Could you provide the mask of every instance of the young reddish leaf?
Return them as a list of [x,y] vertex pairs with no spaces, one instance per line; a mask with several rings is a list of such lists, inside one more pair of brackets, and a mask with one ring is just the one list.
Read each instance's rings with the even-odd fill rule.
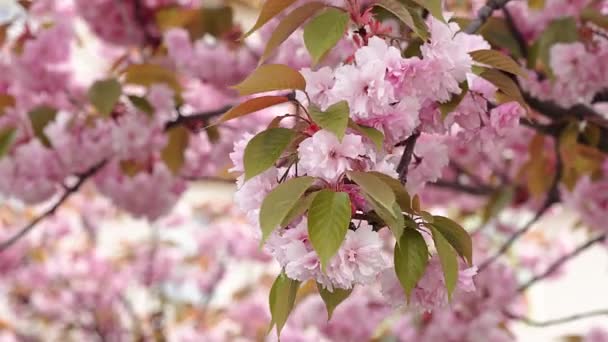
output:
[[501,91],[506,95],[509,100],[518,102],[523,106],[521,107],[527,108],[527,105],[523,98],[518,86],[512,79],[502,72],[495,69],[480,68],[481,74],[480,72],[479,76],[485,79],[497,87]]
[[44,132],[45,127],[52,121],[56,118],[57,111],[53,108],[45,106],[41,106],[32,110],[28,113],[31,123],[33,131],[35,135],[41,142],[45,146],[50,148],[51,144]]
[[306,82],[303,76],[297,71],[285,65],[279,64],[267,64],[259,67],[243,81],[239,84],[232,87],[237,90],[241,96],[249,95],[264,92],[289,89],[300,90],[304,91],[306,86]]
[[88,92],[88,97],[90,101],[100,114],[107,117],[112,111],[114,107],[117,103],[122,93],[122,85],[114,78],[104,80],[96,81],[90,88]]
[[456,222],[446,217],[440,216],[433,216],[433,220],[430,224],[441,233],[452,246],[458,252],[460,256],[464,258],[470,266],[472,266],[473,260],[473,250],[471,237],[465,229]]
[[13,142],[16,137],[17,130],[14,128],[6,128],[0,130],[0,158],[7,154],[11,147]]
[[282,96],[262,96],[264,97],[259,97],[248,100],[234,107],[227,112],[219,119],[217,123],[221,123],[229,121],[233,119],[241,117],[275,105],[285,103],[289,101],[288,97]]
[[406,298],[409,300],[411,292],[415,287],[418,282],[424,275],[428,262],[429,256],[428,251],[428,247],[421,233],[414,229],[405,229],[394,249],[394,266],[397,277],[406,294]]
[[124,73],[125,75],[125,82],[128,84],[135,84],[147,87],[159,83],[165,84],[171,88],[177,93],[181,93],[181,88],[175,72],[158,64],[134,64],[127,67]]
[[312,177],[297,177],[289,180],[275,187],[265,198],[262,203],[259,216],[260,226],[262,230],[262,244],[266,239],[285,219],[306,191],[313,183],[315,179]]
[[456,287],[459,272],[458,259],[457,253],[444,236],[437,229],[432,226],[430,226],[433,238],[439,257],[443,272],[447,292],[450,299],[453,292]]
[[335,8],[328,8],[309,22],[304,29],[304,43],[313,60],[313,66],[321,61],[326,54],[340,41],[344,35],[348,26],[349,18],[348,13]]
[[326,111],[322,112],[314,108],[310,108],[309,112],[312,119],[316,123],[321,127],[335,134],[338,138],[341,141],[344,136],[348,125],[350,110],[347,101],[340,101],[328,107]]
[[324,302],[327,310],[328,316],[328,321],[330,320],[336,307],[342,302],[349,297],[353,289],[343,289],[334,287],[333,291],[330,291],[324,288],[323,288],[321,284],[317,283],[318,290],[320,295]]
[[295,2],[295,0],[266,0],[262,8],[259,16],[256,22],[252,28],[244,35],[243,39],[247,37],[260,28],[273,18]]
[[420,37],[425,41],[428,40],[429,36],[428,28],[424,20],[412,5],[395,0],[379,0],[375,5],[383,8],[392,13],[410,28]]
[[184,126],[176,126],[167,131],[168,140],[167,144],[161,152],[161,158],[172,173],[175,174],[179,173],[185,161],[185,151],[188,146],[190,133]]
[[327,266],[328,263],[338,250],[342,243],[346,235],[351,219],[351,203],[348,194],[341,192],[334,192],[330,190],[321,190],[317,194],[312,202],[308,212],[308,230],[310,242],[318,255],[323,269]]
[[280,336],[281,331],[288,318],[288,317],[294,306],[297,294],[301,282],[289,278],[282,272],[276,279],[273,284],[269,296],[269,303],[272,319],[271,325],[276,323],[277,332],[277,336]]
[[320,10],[325,7],[324,3],[314,1],[305,4],[293,11],[283,19],[274,31],[268,41],[264,51],[260,60],[260,65],[271,56],[275,49],[281,45],[290,35],[308,19]]
[[500,70],[519,76],[526,77],[526,75],[522,68],[511,58],[498,51],[494,50],[477,50],[469,53],[473,60],[484,65],[493,67]]
[[295,133],[293,130],[285,128],[272,128],[261,132],[251,139],[247,145],[244,152],[244,158],[245,180],[252,178],[263,172],[272,166],[276,162],[293,139]]

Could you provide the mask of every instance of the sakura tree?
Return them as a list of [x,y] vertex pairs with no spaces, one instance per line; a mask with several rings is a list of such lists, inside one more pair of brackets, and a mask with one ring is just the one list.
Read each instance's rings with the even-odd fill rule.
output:
[[[525,291],[541,280],[556,277],[565,263],[592,246],[606,241],[608,212],[608,1],[539,1],[341,0],[329,1],[267,0],[258,5],[257,20],[248,28],[235,19],[243,4],[187,0],[43,0],[18,2],[19,11],[3,25],[0,85],[0,190],[10,214],[0,229],[0,266],[12,309],[36,322],[52,322],[53,328],[77,339],[124,340],[276,340],[291,341],[395,339],[401,341],[513,341],[508,325],[515,321],[544,326],[608,313],[605,309],[542,322],[526,317]],[[189,254],[162,243],[160,229],[176,215],[173,209],[188,188],[200,181],[236,182],[235,209],[225,208],[225,216],[198,225],[208,226],[205,233],[185,231],[201,243],[196,252]],[[152,238],[130,247],[116,260],[100,252],[95,239],[105,215],[92,208],[98,199],[106,212],[118,209],[150,223]],[[251,276],[256,285],[236,297],[226,310],[210,311],[208,299],[228,271],[225,259],[255,260],[273,280]],[[535,241],[528,238],[539,220],[564,211],[574,212],[580,219],[556,237],[541,232]],[[188,303],[188,309],[165,289],[179,283],[194,282],[205,303]],[[64,207],[71,202],[88,235],[76,250],[57,247],[79,237],[79,230],[65,219]],[[137,313],[129,306],[129,288],[148,291],[154,308]],[[608,334],[599,329],[586,336],[590,341],[608,340]],[[583,226],[587,240],[577,244],[572,230]],[[28,221],[22,206],[33,206],[35,215]],[[14,328],[13,340],[33,338]],[[177,226],[197,221],[186,214]],[[93,52],[87,61],[77,52],[84,49]],[[204,267],[191,266],[204,259]]]

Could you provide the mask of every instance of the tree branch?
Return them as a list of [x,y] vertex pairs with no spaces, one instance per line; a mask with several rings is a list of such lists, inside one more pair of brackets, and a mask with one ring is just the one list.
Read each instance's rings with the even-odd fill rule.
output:
[[485,23],[495,10],[497,10],[505,6],[510,0],[489,0],[483,7],[478,10],[477,16],[467,27],[464,31],[465,33],[472,34],[479,30],[484,23]]
[[526,290],[531,286],[537,282],[547,277],[557,270],[561,266],[568,261],[572,259],[595,244],[604,241],[608,235],[608,234],[603,234],[586,242],[577,248],[569,254],[563,256],[548,267],[545,271],[540,274],[535,276],[531,279],[525,283],[520,286],[517,291],[522,292]]
[[456,181],[439,180],[433,183],[429,183],[429,185],[439,188],[467,193],[468,195],[483,196],[490,195],[496,191],[494,188],[483,185],[476,186],[472,185],[463,184]]
[[562,173],[563,163],[559,149],[559,141],[555,140],[555,152],[556,158],[555,175],[553,181],[543,204],[535,215],[524,227],[513,234],[500,248],[498,252],[483,262],[479,267],[479,271],[481,271],[487,267],[497,259],[508,251],[514,243],[516,241],[528,231],[544,214],[551,206],[559,200],[559,191],[558,186]]
[[416,143],[421,134],[420,131],[416,131],[409,137],[404,141],[405,148],[402,156],[396,170],[399,175],[399,179],[403,185],[407,182],[407,176],[409,165],[411,161]]
[[507,312],[506,314],[509,318],[513,319],[518,320],[530,326],[537,327],[545,327],[560,324],[572,322],[577,320],[599,316],[608,316],[608,309],[600,310],[602,309],[581,313],[580,313],[569,316],[553,319],[545,321],[538,321],[531,319],[527,317],[515,315]]
[[74,193],[78,191],[85,181],[97,172],[100,168],[104,166],[106,162],[102,161],[84,173],[78,176],[78,180],[74,185],[67,187],[65,191],[53,206],[35,218],[27,225],[9,239],[0,243],[0,253],[13,245],[30,231],[39,223],[47,217],[53,215],[58,208]]
[[198,113],[186,116],[180,115],[174,120],[169,122],[165,125],[165,130],[168,130],[174,127],[179,125],[183,125],[188,126],[193,124],[202,122],[206,122],[213,118],[221,115],[230,110],[234,106],[228,105],[223,107],[216,110],[205,112]]

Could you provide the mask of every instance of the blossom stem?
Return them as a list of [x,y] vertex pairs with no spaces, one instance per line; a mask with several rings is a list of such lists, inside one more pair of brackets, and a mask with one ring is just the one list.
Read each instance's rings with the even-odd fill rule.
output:
[[414,150],[417,140],[420,136],[420,131],[416,131],[409,137],[404,141],[405,147],[403,154],[399,163],[397,167],[397,171],[399,175],[399,179],[404,185],[407,181],[408,168],[412,158]]

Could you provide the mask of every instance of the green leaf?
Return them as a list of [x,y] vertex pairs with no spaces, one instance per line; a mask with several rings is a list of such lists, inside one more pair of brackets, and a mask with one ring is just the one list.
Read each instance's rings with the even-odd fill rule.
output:
[[501,91],[504,93],[509,100],[518,102],[523,106],[521,107],[527,108],[527,105],[523,98],[518,86],[512,79],[502,72],[495,69],[480,68],[481,74],[480,72],[479,76],[485,79],[497,87]]
[[338,138],[341,141],[345,134],[348,123],[350,110],[347,101],[340,101],[328,107],[326,111],[322,112],[315,108],[310,108],[309,113],[314,122],[318,124],[321,127],[335,134]]
[[530,9],[539,10],[543,9],[545,6],[545,0],[528,0],[528,6]]
[[263,96],[251,99],[250,99],[234,107],[227,112],[218,120],[217,124],[226,122],[249,114],[254,113],[260,110],[280,104],[288,102],[290,100],[284,96]]
[[411,198],[404,186],[400,181],[385,174],[380,172],[374,171],[370,172],[387,184],[392,190],[395,195],[396,200],[403,212],[413,213],[411,205]]
[[8,108],[14,107],[15,105],[15,99],[13,96],[6,94],[0,94],[0,117],[1,117],[5,114],[5,110]]
[[291,209],[281,223],[281,226],[284,227],[290,224],[294,220],[304,214],[309,208],[317,193],[318,192],[313,192],[303,197],[299,198],[295,205]]
[[381,205],[388,210],[392,210],[396,200],[395,195],[391,187],[373,173],[352,171],[348,171],[347,176],[360,187],[363,192],[364,192]]
[[260,60],[260,65],[271,56],[275,49],[281,45],[290,35],[308,19],[320,10],[325,7],[325,4],[316,1],[304,4],[293,11],[282,20],[272,34],[268,41],[264,51]]
[[153,115],[155,110],[154,109],[154,108],[149,102],[146,98],[138,96],[133,95],[129,95],[128,98],[135,108],[149,115]]
[[428,247],[421,233],[413,229],[406,229],[401,236],[398,243],[395,245],[394,254],[394,265],[396,274],[399,281],[405,292],[408,302],[412,290],[413,290],[418,282],[424,275],[428,262],[429,256]]
[[5,129],[0,130],[0,158],[1,158],[6,155],[9,151],[16,137],[17,130],[14,128],[3,128]]
[[360,134],[368,138],[375,145],[376,149],[381,150],[383,146],[384,141],[384,137],[383,133],[376,129],[375,128],[363,126],[358,124],[351,119],[349,119],[348,127],[354,130]]
[[498,51],[494,50],[477,50],[469,53],[473,60],[484,65],[493,67],[500,70],[519,76],[526,77],[526,75],[522,68],[512,59],[506,55]]
[[168,143],[161,152],[161,157],[170,171],[174,174],[178,174],[185,162],[185,151],[189,143],[190,132],[184,126],[176,126],[167,131]]
[[289,89],[300,90],[304,91],[306,86],[306,82],[303,76],[297,71],[285,65],[279,64],[267,64],[259,67],[254,71],[243,81],[237,85],[233,86],[239,93],[242,96],[271,91]]
[[395,237],[398,242],[404,230],[405,224],[404,217],[398,204],[396,202],[390,210],[388,210],[383,206],[374,200],[366,194],[363,195],[374,211],[382,220],[389,228]]
[[456,252],[454,249],[442,234],[435,228],[431,226],[430,228],[432,233],[434,243],[438,253],[444,276],[446,286],[446,290],[450,299],[457,283],[459,270],[458,263],[458,257]]
[[469,89],[467,81],[464,81],[458,85],[462,90],[460,94],[453,95],[449,102],[439,104],[443,121],[447,116],[447,115],[455,110],[467,94]]
[[319,284],[317,283],[318,290],[320,295],[324,302],[328,313],[328,321],[330,320],[336,307],[342,302],[349,297],[353,289],[348,289],[334,288],[332,292],[324,288]]
[[295,2],[295,0],[266,0],[261,10],[256,22],[252,28],[244,35],[243,39],[247,37],[260,28],[273,18]]
[[392,13],[416,33],[420,37],[425,41],[428,40],[429,36],[428,28],[424,20],[410,2],[402,3],[396,0],[380,0],[374,5],[384,8]]
[[602,13],[596,9],[591,7],[589,7],[582,10],[581,15],[581,19],[588,21],[596,25],[605,30],[608,30],[608,15]]
[[173,89],[175,93],[181,93],[181,88],[175,72],[158,64],[145,64],[133,64],[128,66],[125,71],[125,83],[130,84],[134,84],[148,87],[154,84],[164,84]]
[[57,112],[55,109],[47,106],[40,106],[30,111],[28,114],[32,127],[34,134],[41,142],[45,146],[50,148],[51,144],[48,138],[44,132],[45,127],[52,121],[55,119]]
[[280,333],[287,320],[290,313],[294,307],[295,301],[300,284],[300,282],[289,278],[283,273],[281,273],[274,282],[270,291],[269,300],[269,304],[272,320],[271,324],[276,324],[277,332],[277,336],[280,336]]
[[348,194],[341,192],[334,192],[326,189],[318,192],[312,202],[308,212],[308,230],[310,242],[318,255],[323,269],[338,250],[342,243],[348,230],[351,219],[351,203]]
[[471,237],[463,227],[456,222],[446,217],[440,216],[433,216],[433,220],[430,224],[437,230],[439,231],[458,253],[462,257],[466,260],[470,267],[472,266],[473,260],[473,249]]
[[259,216],[260,226],[262,230],[262,243],[266,240],[269,235],[282,223],[307,189],[312,185],[315,179],[312,177],[299,177],[288,180],[274,188],[265,198],[262,203]]
[[564,17],[555,20],[550,23],[542,33],[538,41],[538,49],[539,57],[548,71],[552,75],[550,67],[550,48],[557,43],[569,43],[577,41],[579,38],[578,30],[576,20],[572,17]]
[[122,93],[122,85],[114,78],[104,80],[96,81],[90,88],[88,92],[88,97],[90,101],[100,114],[107,117],[112,111],[114,107],[117,103]]
[[320,62],[323,58],[340,40],[344,35],[348,26],[349,18],[349,14],[336,8],[328,8],[309,22],[304,29],[304,43],[312,58],[314,65]]
[[494,17],[490,17],[480,29],[479,32],[492,46],[506,50],[516,58],[523,58],[518,41],[513,35],[506,21],[502,18]]
[[245,180],[250,179],[265,171],[269,168],[273,166],[294,138],[295,134],[293,130],[285,128],[272,128],[261,132],[251,139],[247,145],[244,152],[244,160]]
[[429,11],[429,13],[439,20],[445,23],[445,20],[443,15],[442,4],[442,0],[412,0],[416,3]]

